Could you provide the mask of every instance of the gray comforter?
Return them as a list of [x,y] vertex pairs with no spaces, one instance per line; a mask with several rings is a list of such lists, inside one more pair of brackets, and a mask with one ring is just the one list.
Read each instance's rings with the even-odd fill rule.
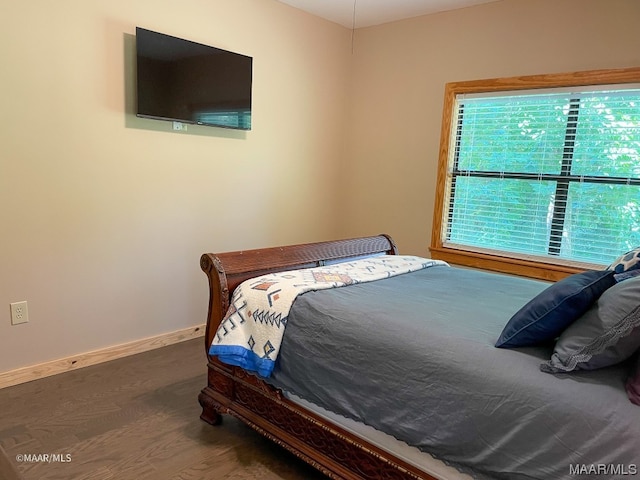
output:
[[547,286],[544,282],[457,268],[433,267],[425,270],[365,284],[307,293],[297,298],[291,310],[279,357],[270,382],[331,411],[369,425],[480,476],[509,479],[597,478],[579,473],[601,468],[599,478],[627,478],[640,464],[640,408],[630,403],[622,386],[627,371],[624,365],[589,372],[555,375],[541,372],[538,365],[549,358],[552,346],[509,350],[493,347],[505,323],[524,304]]

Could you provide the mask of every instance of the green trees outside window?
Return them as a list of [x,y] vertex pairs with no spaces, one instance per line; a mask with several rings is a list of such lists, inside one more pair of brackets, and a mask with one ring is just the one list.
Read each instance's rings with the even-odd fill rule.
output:
[[471,248],[551,261],[562,261],[606,265],[625,251],[640,245],[640,86],[601,87],[483,93],[456,95],[452,115],[447,164],[448,185],[444,193],[443,232],[442,243],[444,247]]

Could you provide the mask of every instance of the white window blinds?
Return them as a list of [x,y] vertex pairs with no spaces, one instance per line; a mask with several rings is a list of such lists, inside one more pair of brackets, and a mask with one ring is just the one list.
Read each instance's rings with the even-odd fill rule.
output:
[[633,85],[625,89],[567,90],[517,92],[493,94],[457,95],[455,104],[448,163],[448,189],[444,215],[445,228],[443,245],[454,248],[473,248],[546,261],[606,265],[623,252],[640,245],[640,85]]

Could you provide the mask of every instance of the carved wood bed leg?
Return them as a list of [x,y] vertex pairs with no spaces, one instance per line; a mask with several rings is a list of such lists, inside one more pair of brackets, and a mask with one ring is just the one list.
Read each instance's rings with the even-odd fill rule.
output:
[[222,423],[222,407],[203,391],[199,395],[198,399],[201,406],[203,410],[200,419],[211,425],[218,425]]

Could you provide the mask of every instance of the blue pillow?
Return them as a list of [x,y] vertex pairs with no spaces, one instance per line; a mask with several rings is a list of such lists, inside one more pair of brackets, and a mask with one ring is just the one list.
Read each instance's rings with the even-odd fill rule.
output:
[[588,310],[604,291],[615,284],[614,270],[604,270],[602,271],[589,271],[569,276],[553,284],[531,300],[510,319],[504,328],[495,346],[503,348],[530,346],[553,340],[559,336],[566,328]]

